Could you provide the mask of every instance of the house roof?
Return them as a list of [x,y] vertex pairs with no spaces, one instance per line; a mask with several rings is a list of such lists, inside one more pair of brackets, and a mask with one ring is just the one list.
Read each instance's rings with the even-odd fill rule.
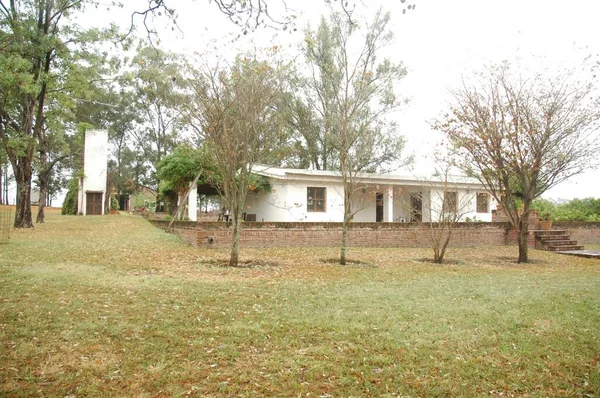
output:
[[[449,175],[446,182],[443,176],[419,176],[406,174],[359,173],[356,176],[360,182],[369,185],[377,184],[386,185],[432,186],[448,186],[477,189],[483,189],[482,185],[477,179],[459,175]],[[254,165],[253,168],[254,173],[267,177],[280,180],[285,180],[319,182],[340,182],[341,174],[339,171],[331,171],[304,169],[281,168],[272,166],[262,165]]]

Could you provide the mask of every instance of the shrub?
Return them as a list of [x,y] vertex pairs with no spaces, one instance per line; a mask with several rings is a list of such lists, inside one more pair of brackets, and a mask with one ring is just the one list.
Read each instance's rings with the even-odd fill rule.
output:
[[63,215],[77,215],[77,206],[78,189],[79,187],[78,182],[78,178],[72,178],[68,184],[68,191],[66,195],[62,206],[61,213]]

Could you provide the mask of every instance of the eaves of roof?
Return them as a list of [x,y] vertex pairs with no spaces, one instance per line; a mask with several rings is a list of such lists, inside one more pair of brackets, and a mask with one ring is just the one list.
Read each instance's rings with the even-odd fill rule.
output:
[[[429,177],[421,176],[398,174],[364,173],[359,173],[355,176],[357,180],[367,185],[392,185],[425,186],[435,186],[440,187],[445,185],[450,186],[468,188],[481,189],[482,185],[478,180],[464,176],[449,175],[446,183],[443,178],[433,176]],[[256,165],[253,169],[254,173],[271,178],[284,181],[297,181],[341,183],[341,175],[339,171],[330,171],[303,169],[291,169],[260,165]]]

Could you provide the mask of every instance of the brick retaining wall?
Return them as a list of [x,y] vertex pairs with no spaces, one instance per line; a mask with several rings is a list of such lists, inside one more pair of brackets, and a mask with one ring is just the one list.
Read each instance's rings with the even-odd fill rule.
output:
[[[241,232],[241,245],[245,247],[312,246],[336,246],[340,244],[342,237],[341,223],[312,223],[307,225],[303,223],[253,223],[245,225]],[[408,223],[404,224],[356,223],[351,226],[349,233],[350,246],[379,247],[430,247],[430,232],[421,225]],[[456,225],[452,241],[453,246],[501,245],[505,244],[505,226],[474,223]],[[199,225],[198,236],[198,245],[208,247],[228,247],[231,243],[231,229],[220,228],[204,225]]]
[[[194,246],[198,246],[198,231],[196,222],[188,221],[174,221],[172,232],[180,236],[187,244]],[[167,220],[148,219],[153,225],[161,229],[166,230],[168,226],[171,221]]]
[[572,239],[578,241],[579,244],[600,244],[600,222],[576,222],[554,221],[552,229],[566,230],[570,231]]
[[[336,246],[340,244],[342,235],[342,223],[273,223],[254,222],[243,224],[240,238],[242,247]],[[430,233],[427,227],[416,223],[352,223],[350,230],[350,245],[355,246],[378,247],[430,247]],[[181,236],[186,242],[195,246],[208,247],[230,247],[232,230],[225,222],[192,222],[178,221],[173,224],[173,232]],[[460,223],[455,226],[451,243],[454,246],[505,245],[508,225],[504,223]],[[148,220],[161,229],[167,229],[169,221],[157,220]]]
[[[242,224],[241,246],[248,247],[337,246],[341,241],[341,223],[327,223],[254,222]],[[378,247],[429,247],[430,234],[427,226],[416,223],[352,223],[350,230],[350,245],[355,246]],[[516,231],[510,228],[509,224],[504,222],[495,222],[491,223],[456,223],[451,242],[453,246],[516,245]],[[177,221],[173,223],[173,232],[182,237],[185,242],[194,246],[209,247],[230,247],[232,230],[230,226],[223,222],[205,222]],[[600,222],[555,222],[552,228],[569,230],[573,239],[583,244],[600,244]],[[170,221],[149,219],[152,224],[162,229],[166,229]],[[534,247],[535,241],[534,234],[531,230],[529,238],[530,247]]]
[[[507,232],[506,240],[505,244],[508,245],[518,245],[518,235],[517,230],[513,228],[509,228]],[[530,230],[528,234],[528,247],[531,248],[535,248],[535,230]]]

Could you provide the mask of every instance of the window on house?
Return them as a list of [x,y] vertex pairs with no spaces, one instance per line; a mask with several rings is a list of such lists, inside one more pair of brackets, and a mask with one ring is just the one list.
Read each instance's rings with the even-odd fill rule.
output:
[[318,187],[307,187],[307,212],[326,212],[326,188]]
[[448,192],[444,192],[444,194],[443,211],[446,213],[456,213],[457,211],[457,192],[453,191],[446,191]]
[[477,193],[476,197],[476,201],[477,213],[488,213],[489,205],[489,197],[488,193]]

